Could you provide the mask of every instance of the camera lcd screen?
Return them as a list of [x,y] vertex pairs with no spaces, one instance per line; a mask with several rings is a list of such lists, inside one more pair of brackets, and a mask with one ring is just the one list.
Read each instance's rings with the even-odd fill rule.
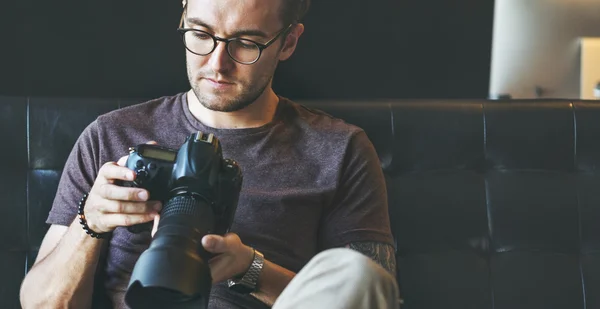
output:
[[176,157],[176,153],[168,151],[158,149],[154,148],[149,148],[144,147],[143,152],[140,154],[145,157],[173,162],[175,161]]

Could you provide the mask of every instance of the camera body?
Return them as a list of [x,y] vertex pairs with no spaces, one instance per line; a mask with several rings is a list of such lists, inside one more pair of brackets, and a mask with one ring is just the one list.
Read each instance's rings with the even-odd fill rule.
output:
[[[129,148],[129,156],[125,166],[135,172],[136,176],[134,181],[123,183],[124,186],[144,188],[149,191],[149,200],[161,201],[163,205],[172,197],[186,192],[190,192],[204,199],[213,208],[213,212],[216,216],[215,230],[210,233],[223,235],[229,230],[237,206],[237,202],[242,183],[242,175],[240,167],[233,159],[223,159],[220,142],[214,135],[199,132],[189,135],[180,149],[173,149],[151,144],[142,144]],[[151,230],[153,222],[128,227],[129,232],[138,233]]]
[[[235,213],[242,184],[242,172],[237,163],[230,159],[223,159],[220,142],[214,135],[198,132],[188,136],[183,145],[177,150],[149,144],[142,144],[131,148],[126,166],[136,172],[136,179],[123,185],[145,188],[149,191],[150,199],[163,202],[160,221],[148,249],[141,254],[134,267],[125,297],[125,301],[130,308],[171,308],[175,309],[192,308],[207,308],[212,279],[208,262],[212,256],[201,244],[201,239],[208,234],[225,234],[230,229]],[[151,222],[145,224],[129,227],[130,231],[136,233],[153,228]]]

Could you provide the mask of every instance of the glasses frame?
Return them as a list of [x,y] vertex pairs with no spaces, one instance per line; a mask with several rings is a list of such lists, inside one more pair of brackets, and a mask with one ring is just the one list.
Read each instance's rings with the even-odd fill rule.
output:
[[[280,37],[288,32],[292,28],[293,22],[286,27],[281,30],[270,40],[264,44],[256,42],[252,40],[248,39],[244,39],[236,37],[234,38],[221,38],[213,35],[205,31],[197,29],[191,28],[183,28],[184,24],[184,20],[186,15],[187,9],[187,5],[183,10],[179,25],[177,30],[180,34],[185,47],[189,51],[194,54],[201,56],[206,56],[212,53],[216,49],[218,42],[223,42],[226,44],[225,48],[230,58],[236,62],[242,64],[246,65],[250,65],[255,63],[259,60],[261,56],[263,51],[274,43]],[[240,61],[234,58],[231,53],[229,49],[229,44],[235,41],[242,41],[249,42],[254,44],[258,47],[259,53],[255,60],[247,62]],[[213,39],[214,44],[212,49],[207,53],[203,54],[192,51],[187,45],[185,39],[185,34],[190,31],[195,32],[199,32],[205,34],[209,36]]]

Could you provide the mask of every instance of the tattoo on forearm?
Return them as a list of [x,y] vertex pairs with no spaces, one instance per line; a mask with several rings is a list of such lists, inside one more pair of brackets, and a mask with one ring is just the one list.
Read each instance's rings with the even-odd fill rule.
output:
[[394,249],[391,245],[382,243],[374,242],[355,242],[347,245],[348,248],[355,250],[364,254],[370,257],[384,268],[391,274],[396,278],[396,260],[394,252]]

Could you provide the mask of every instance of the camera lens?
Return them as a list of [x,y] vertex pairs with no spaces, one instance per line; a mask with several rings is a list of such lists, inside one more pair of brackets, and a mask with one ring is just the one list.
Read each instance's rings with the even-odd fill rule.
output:
[[126,302],[132,309],[143,308],[202,308],[207,305],[212,282],[208,261],[211,255],[202,248],[201,240],[203,236],[210,233],[214,228],[215,219],[211,206],[203,199],[193,194],[182,194],[171,198],[164,206],[158,228],[150,247],[141,255],[135,266],[125,298]]

